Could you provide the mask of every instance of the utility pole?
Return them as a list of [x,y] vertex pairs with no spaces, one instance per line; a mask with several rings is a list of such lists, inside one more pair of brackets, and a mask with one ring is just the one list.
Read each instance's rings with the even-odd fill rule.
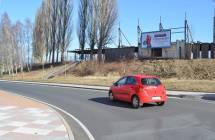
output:
[[185,12],[185,16],[184,29],[184,38],[185,46],[186,48],[187,38],[187,16]]
[[214,19],[213,24],[213,43],[215,43],[215,8],[214,10],[214,16],[213,21]]
[[118,34],[119,38],[118,42],[119,40],[118,44],[118,48],[121,48],[122,43],[121,30],[120,24],[119,22]]
[[162,19],[161,15],[160,17],[159,30],[162,31],[163,31]]
[[137,33],[137,46],[139,47],[141,43],[140,44],[141,40],[141,32],[139,18],[138,20]]

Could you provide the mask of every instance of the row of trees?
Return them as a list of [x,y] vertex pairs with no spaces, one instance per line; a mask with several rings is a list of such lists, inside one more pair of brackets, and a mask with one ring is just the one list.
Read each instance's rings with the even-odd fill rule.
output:
[[14,25],[11,21],[7,13],[4,13],[1,18],[0,25],[0,74],[1,76],[4,72],[8,72],[10,74],[17,73],[18,69],[24,70],[22,68],[27,66],[28,70],[31,59],[30,54],[30,52],[33,25],[29,19],[26,19],[24,23],[17,21]]
[[79,11],[78,13],[79,17],[79,21],[78,33],[80,48],[82,51],[81,59],[83,59],[83,51],[85,47],[86,44],[88,44],[91,50],[91,54],[90,57],[92,61],[93,59],[93,51],[97,46],[98,50],[98,61],[101,62],[102,60],[102,49],[113,41],[113,28],[117,19],[118,15],[118,11],[117,4],[116,0],[80,0]]
[[[66,49],[70,46],[70,44],[72,37],[72,26],[73,0],[43,0],[42,5],[37,13],[36,18],[33,35],[33,55],[36,60],[41,63],[44,62],[51,62],[53,63],[61,61],[63,63]],[[88,45],[92,51],[91,56],[91,61],[93,58],[93,51],[97,46],[98,50],[98,59],[100,63],[102,59],[102,49],[107,45],[113,40],[112,33],[118,14],[117,4],[116,0],[80,0],[79,4],[78,15],[77,33],[79,41],[79,46],[82,52],[81,59],[83,59],[83,55],[85,47]]]
[[[19,69],[23,70],[26,65],[29,71],[30,63],[47,63],[64,62],[65,55],[66,49],[71,45],[73,26],[72,22],[73,8],[73,0],[43,0],[41,6],[38,10],[36,16],[34,25],[33,25],[28,18],[24,23],[17,21],[14,25],[11,21],[7,13],[3,13],[0,23],[0,74],[7,72],[10,74],[15,72],[16,74]],[[113,38],[112,35],[113,28],[118,15],[117,4],[116,0],[80,0],[79,4],[78,15],[77,33],[79,41],[80,49],[83,51],[86,47],[88,45],[92,51],[97,47],[98,49],[98,59],[100,63],[102,59],[102,49],[111,42]],[[93,60],[93,53],[91,53],[91,60]]]
[[35,58],[35,62],[41,62],[39,63],[50,62],[54,63],[59,61],[63,62],[66,49],[69,47],[72,37],[72,25],[71,18],[72,20],[73,2],[70,0],[43,0],[42,5],[39,9],[36,16],[35,24],[33,34],[33,57]]

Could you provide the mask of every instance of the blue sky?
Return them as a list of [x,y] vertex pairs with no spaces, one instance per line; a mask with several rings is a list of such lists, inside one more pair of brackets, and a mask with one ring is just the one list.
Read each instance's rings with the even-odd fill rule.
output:
[[[119,16],[117,24],[120,22],[122,30],[132,44],[136,46],[137,38],[137,33],[136,29],[138,18],[139,18],[141,25],[142,30],[145,32],[158,30],[158,26],[160,17],[161,15],[164,28],[167,28],[183,26],[184,23],[185,11],[187,14],[188,21],[192,31],[194,40],[204,42],[212,42],[212,33],[213,19],[215,4],[212,0],[118,0],[119,12]],[[0,14],[7,12],[13,22],[19,20],[23,21],[24,19],[29,18],[34,22],[35,14],[42,1],[40,0],[0,0]],[[75,6],[74,16],[73,20],[74,24],[74,28],[76,26],[77,14],[77,7],[79,0],[74,0]],[[70,49],[78,48],[78,43],[76,34],[76,30],[74,30],[72,48]],[[183,38],[182,34],[172,35],[172,41]],[[116,43],[117,41],[117,35],[116,37]]]

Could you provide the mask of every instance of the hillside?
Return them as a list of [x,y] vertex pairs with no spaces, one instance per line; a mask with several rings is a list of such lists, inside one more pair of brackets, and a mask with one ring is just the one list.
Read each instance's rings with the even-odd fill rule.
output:
[[162,78],[173,78],[191,80],[214,80],[215,78],[215,60],[156,60],[152,61],[147,60],[143,61],[133,61],[123,62],[125,61],[120,62],[106,63],[99,65],[95,62],[83,62],[79,65],[73,70],[69,73],[78,76],[121,76],[131,74],[143,74],[154,75],[158,76]]
[[66,73],[52,78],[53,79],[45,79],[45,77],[54,71],[58,70],[63,68],[65,66],[59,66],[47,69],[43,72],[42,70],[34,71],[29,73],[19,74],[13,77],[6,75],[1,79],[19,80],[36,81],[45,82],[68,83],[79,84],[96,85],[109,86],[120,77],[124,75],[133,74],[146,74],[159,76],[161,78],[167,89],[172,90],[200,91],[209,92],[215,92],[215,60],[155,60],[153,61],[145,60],[143,61],[126,61],[108,63],[104,63],[99,65],[95,62],[83,62],[79,64],[74,68],[69,69]]

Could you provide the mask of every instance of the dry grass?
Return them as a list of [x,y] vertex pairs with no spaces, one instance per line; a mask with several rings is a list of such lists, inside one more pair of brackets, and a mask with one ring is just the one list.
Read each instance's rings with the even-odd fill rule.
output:
[[215,60],[159,60],[157,61],[139,61],[119,62],[107,63],[100,65],[94,62],[84,62],[80,64],[74,69],[68,72],[66,78],[63,76],[59,76],[52,79],[47,80],[43,80],[43,76],[47,75],[49,73],[58,68],[58,67],[52,69],[48,69],[44,72],[41,70],[28,73],[24,73],[24,77],[22,74],[19,74],[14,77],[4,76],[3,79],[15,80],[36,81],[43,82],[66,83],[79,84],[90,85],[94,85],[109,86],[120,77],[124,75],[133,74],[144,74],[155,75],[160,76],[167,89],[172,90],[194,91],[211,92],[215,92]]
[[[215,92],[215,81],[209,80],[184,80],[174,79],[170,78],[172,79],[161,79],[164,84],[168,90],[174,90],[187,91],[206,92]],[[98,76],[77,77],[71,76],[67,76],[69,77],[57,77],[46,82],[63,83],[77,84],[90,85],[107,86],[111,86],[113,82],[117,80],[120,77],[116,76],[112,77]]]
[[158,76],[162,78],[175,78],[182,79],[203,80],[214,80],[215,78],[215,60],[162,60],[150,61],[144,60],[146,61],[136,61],[120,62],[106,63],[99,65],[95,62],[84,62],[82,63],[72,71],[71,70],[71,74],[78,76],[109,76],[107,75],[121,76],[131,74],[141,74],[154,75]]
[[48,82],[61,83],[77,84],[87,85],[102,86],[108,86],[112,85],[112,83],[116,81],[119,77],[105,77],[91,76],[83,77],[67,76],[66,78],[62,76],[60,77],[56,77],[52,79],[48,80]]
[[215,93],[215,81],[213,80],[186,80],[170,79],[163,79],[162,81],[166,87],[167,89],[171,90],[188,91],[204,92],[208,92]]
[[52,72],[57,70],[65,66],[56,66],[58,67],[53,67],[48,69],[40,70],[28,72],[18,73],[17,75],[13,74],[15,75],[5,75],[2,77],[0,78],[2,79],[15,80],[19,80],[34,81],[39,81],[43,80],[45,76]]

